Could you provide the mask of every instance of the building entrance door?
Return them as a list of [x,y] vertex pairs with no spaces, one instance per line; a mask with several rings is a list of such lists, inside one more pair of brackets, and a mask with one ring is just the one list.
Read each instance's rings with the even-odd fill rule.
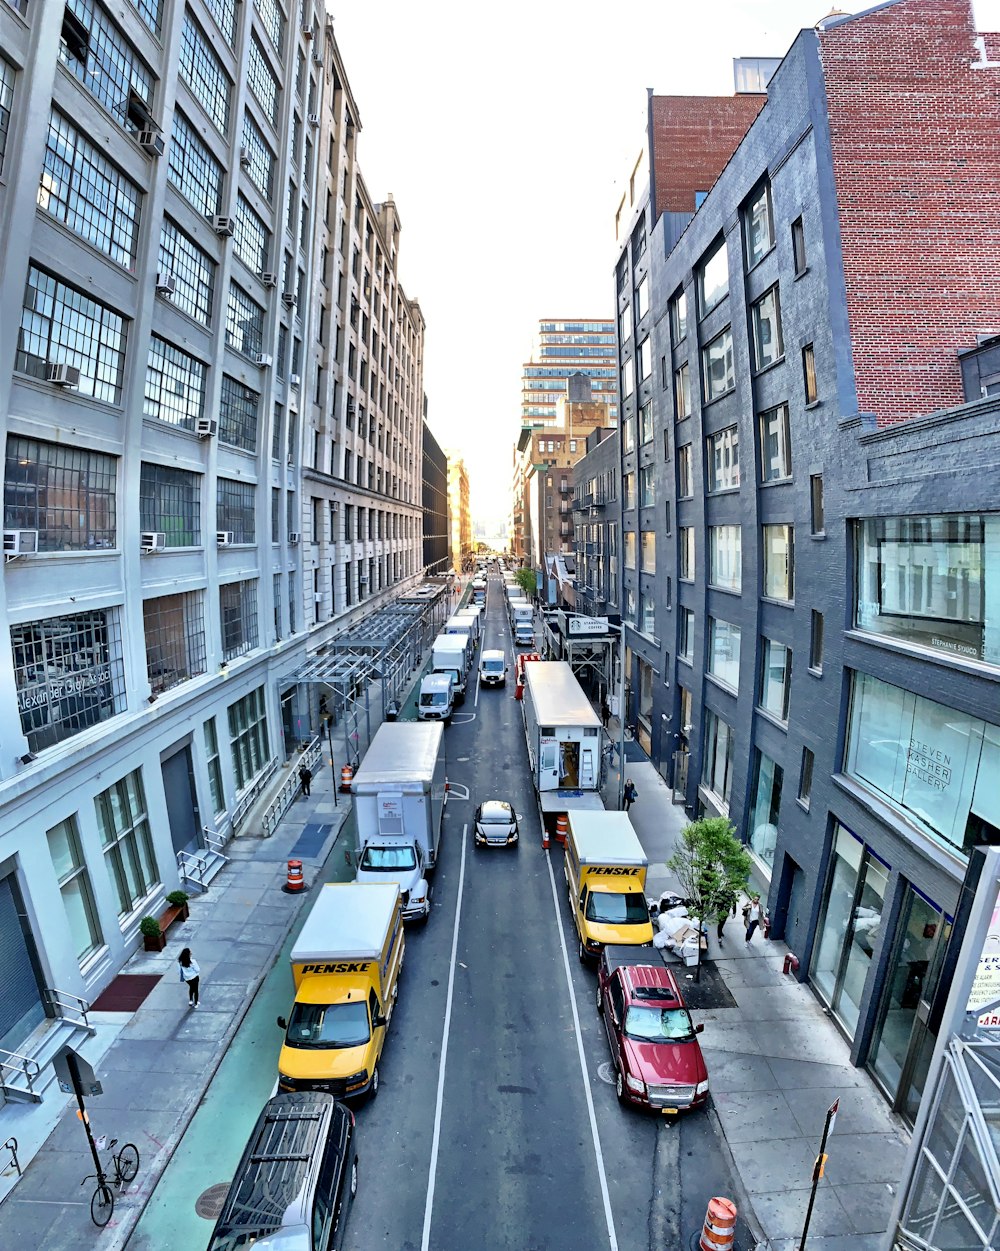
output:
[[0,878],[0,952],[4,953],[0,965],[0,1050],[17,1051],[28,1036],[45,1017],[43,986],[37,952],[14,872]]
[[186,744],[161,761],[161,768],[172,844],[175,853],[183,851],[191,853],[197,852],[201,846],[201,823],[194,782],[190,745]]

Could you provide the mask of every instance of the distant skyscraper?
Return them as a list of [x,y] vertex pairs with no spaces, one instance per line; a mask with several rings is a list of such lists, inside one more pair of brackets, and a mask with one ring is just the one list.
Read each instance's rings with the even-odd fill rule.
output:
[[548,426],[557,423],[557,402],[567,394],[567,381],[571,375],[582,373],[591,379],[593,401],[608,403],[611,418],[616,421],[618,412],[618,379],[615,325],[613,320],[578,319],[561,321],[545,320],[540,321],[530,360],[524,364],[522,372],[522,424],[526,426]]

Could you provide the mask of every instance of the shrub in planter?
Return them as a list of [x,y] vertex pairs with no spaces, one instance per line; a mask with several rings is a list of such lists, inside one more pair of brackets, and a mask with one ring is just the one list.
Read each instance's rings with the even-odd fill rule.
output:
[[166,903],[177,906],[186,904],[190,897],[184,890],[174,890],[166,895]]
[[158,919],[150,916],[146,916],[141,919],[139,927],[140,932],[143,936],[145,951],[162,951],[166,944],[166,937],[161,929]]

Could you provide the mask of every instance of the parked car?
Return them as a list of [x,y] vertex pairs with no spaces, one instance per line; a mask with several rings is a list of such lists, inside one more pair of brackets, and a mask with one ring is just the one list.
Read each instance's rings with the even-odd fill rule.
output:
[[476,810],[474,827],[475,843],[476,847],[487,846],[516,846],[519,836],[517,817],[513,808],[508,802],[499,800],[489,800],[481,803]]
[[706,1103],[710,1084],[698,1037],[704,1027],[693,1023],[674,975],[648,947],[607,946],[602,953],[598,969],[597,1008],[604,1021],[616,1075],[616,1089],[619,1101],[664,1114],[674,1114]]

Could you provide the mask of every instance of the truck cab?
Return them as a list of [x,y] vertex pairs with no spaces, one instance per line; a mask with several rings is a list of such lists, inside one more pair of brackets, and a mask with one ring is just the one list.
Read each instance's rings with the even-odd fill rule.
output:
[[514,625],[514,639],[516,647],[533,648],[535,644],[535,636],[533,624],[530,618],[526,619],[522,618],[517,620]]
[[454,710],[455,692],[451,673],[432,673],[423,678],[420,685],[417,708],[417,716],[419,720],[438,720],[446,722],[450,720]]
[[505,653],[501,650],[488,649],[483,651],[480,664],[480,677],[482,685],[505,685],[506,681],[507,667]]
[[426,921],[430,914],[430,891],[426,875],[427,869],[422,850],[418,844],[396,840],[382,839],[366,843],[360,853],[355,881],[362,883],[374,883],[395,882],[399,887],[404,921]]

